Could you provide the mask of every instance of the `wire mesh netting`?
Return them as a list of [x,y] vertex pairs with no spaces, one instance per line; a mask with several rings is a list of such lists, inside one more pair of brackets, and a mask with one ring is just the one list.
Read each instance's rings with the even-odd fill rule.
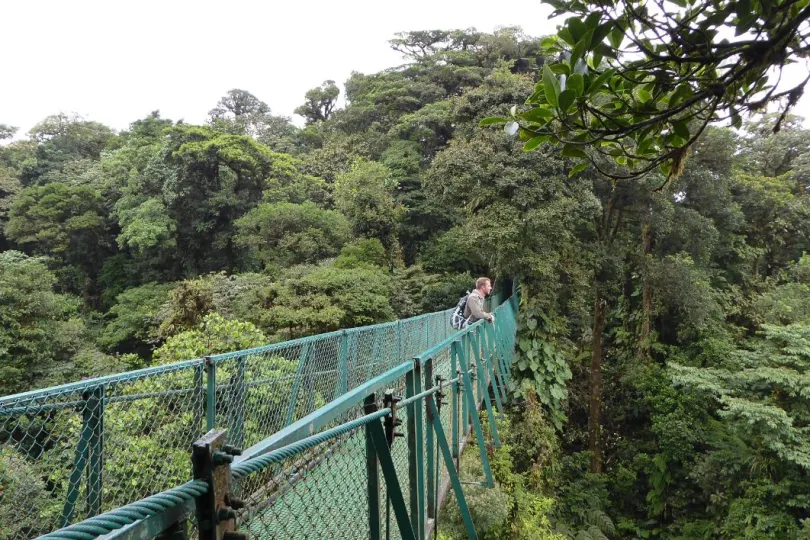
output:
[[0,513],[0,539],[29,538],[131,502],[141,497],[170,488],[190,479],[189,447],[204,428],[204,409],[199,400],[201,362],[189,362],[147,373],[136,373],[124,380],[106,380],[69,386],[49,392],[40,392],[28,398],[6,399],[0,411]]
[[364,429],[361,427],[291,457],[243,480],[239,488],[248,506],[240,516],[241,530],[249,533],[254,538],[273,539],[338,538],[345,537],[345,531],[351,531],[357,538],[368,537],[368,500]]
[[[357,429],[297,455],[241,481],[239,489],[249,508],[242,515],[242,529],[260,538],[320,539],[338,535],[342,538],[369,538],[369,494],[366,437],[362,429]],[[431,483],[432,500],[438,501],[438,488],[447,481],[448,472],[427,414],[425,397],[414,402],[412,413],[421,419],[422,432],[410,434],[408,427],[409,406],[395,407],[398,421],[390,451],[399,490],[406,505],[412,509],[411,493],[419,488],[411,483],[411,457],[421,443],[421,468],[425,477],[432,476],[438,481]],[[396,539],[402,538],[386,479],[375,459],[374,466],[378,480],[377,499],[381,537]],[[452,378],[450,346],[446,346],[429,361],[422,381],[424,389],[434,385],[436,375],[447,381]],[[446,438],[450,437],[454,415],[450,406],[451,386],[443,384],[444,400],[439,406],[441,423]],[[406,397],[406,376],[388,384],[386,391],[397,397]],[[359,419],[366,411],[358,404],[343,420]],[[426,505],[429,498],[427,481],[423,477],[420,506]],[[383,408],[386,404],[380,392],[376,396],[376,408]]]
[[[469,424],[490,388],[492,368],[508,369],[507,352],[514,348],[515,310],[509,305],[491,328],[480,325],[470,331],[455,332],[449,325],[450,310],[374,326],[341,331],[258,348],[173,364],[0,398],[0,540],[31,538],[172,488],[191,480],[190,451],[192,443],[213,427],[227,429],[229,443],[244,448],[264,445],[288,425],[303,426],[318,416],[318,434],[335,427],[340,434],[304,447],[291,444],[275,451],[284,458],[234,482],[234,491],[247,505],[239,514],[240,527],[258,538],[360,538],[370,536],[368,440],[363,426],[346,430],[346,422],[367,418],[362,395],[329,417],[323,417],[324,406],[380,375],[395,396],[406,397],[406,377],[402,363],[418,356],[421,360],[411,364],[419,392],[440,383],[444,388],[439,417],[445,443],[453,448],[453,422],[460,440],[473,431]],[[405,505],[412,509],[411,494],[419,501],[419,516],[410,513],[410,520],[425,525],[434,515],[427,515],[429,502],[435,507],[450,477],[425,405],[434,395],[397,409],[399,437],[394,439],[389,451]],[[382,535],[401,538],[385,478],[375,460],[372,466],[379,483],[376,493]],[[465,364],[472,372],[469,378],[451,384]],[[409,432],[407,426],[409,414],[422,430]],[[418,486],[412,483],[417,467],[424,481]],[[189,521],[190,538],[197,537],[193,516]],[[376,391],[377,407],[382,409],[382,391]],[[474,397],[468,401],[465,393],[469,386]]]
[[[285,460],[285,464],[264,471],[242,489],[248,493],[253,506],[244,513],[241,529],[259,538],[327,538],[337,535],[342,538],[368,538],[374,522],[371,513],[375,498],[380,537],[398,539],[403,537],[396,514],[393,494],[399,492],[407,512],[408,529],[434,525],[452,474],[439,447],[457,452],[468,433],[466,452],[486,453],[486,445],[496,443],[487,407],[479,410],[491,394],[490,409],[495,410],[496,372],[512,361],[506,355],[514,346],[514,311],[507,311],[497,333],[480,325],[455,343],[447,342],[431,347],[413,367],[412,376],[420,382],[413,390],[418,393],[440,384],[443,392],[420,397],[410,407],[403,403],[395,408],[399,422],[389,448],[397,485],[389,485],[375,456],[369,465],[369,441],[360,427]],[[385,392],[405,398],[407,375],[388,381]],[[408,330],[410,337],[416,340],[433,331],[428,324],[414,324]],[[429,412],[431,399],[438,406],[441,430],[434,429]],[[342,421],[359,419],[366,411],[358,403]],[[464,476],[466,482],[485,483],[485,472]],[[476,434],[472,422],[480,416],[483,429]],[[418,431],[409,429],[409,416],[422,428]],[[378,392],[375,396],[377,408],[387,406]],[[470,371],[470,377],[458,378],[465,368]],[[369,471],[373,472],[378,482],[369,482]],[[251,493],[264,493],[260,502]],[[458,441],[452,436],[455,422]],[[376,418],[372,421],[384,424],[385,420]],[[458,466],[450,463],[454,474]]]
[[141,370],[0,398],[0,524],[0,540],[19,540],[32,538],[162,491],[191,479],[190,445],[213,426],[228,428],[230,440],[237,446],[252,446],[364,382],[412,358],[428,346],[440,342],[452,333],[448,310],[389,323],[341,331],[259,348]]

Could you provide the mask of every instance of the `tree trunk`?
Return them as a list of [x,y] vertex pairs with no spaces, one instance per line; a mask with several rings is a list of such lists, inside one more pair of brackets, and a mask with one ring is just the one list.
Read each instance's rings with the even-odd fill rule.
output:
[[638,354],[644,361],[648,361],[650,356],[650,345],[652,310],[652,292],[650,278],[649,258],[652,250],[652,233],[651,228],[649,211],[642,226],[642,317],[640,334],[638,338]]
[[601,367],[602,359],[602,347],[606,305],[602,295],[601,285],[597,282],[595,286],[595,293],[594,316],[591,347],[590,382],[589,417],[588,427],[589,435],[589,449],[592,454],[590,469],[592,473],[602,473],[601,412],[602,392],[603,388]]

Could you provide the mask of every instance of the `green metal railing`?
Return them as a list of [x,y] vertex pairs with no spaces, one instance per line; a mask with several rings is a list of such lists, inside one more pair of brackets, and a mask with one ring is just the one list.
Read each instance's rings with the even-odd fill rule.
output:
[[[227,428],[229,443],[246,449],[233,468],[236,490],[249,503],[239,514],[239,525],[262,538],[316,537],[365,530],[374,538],[369,454],[380,460],[383,472],[382,491],[398,500],[391,475],[398,479],[416,537],[422,538],[430,516],[435,516],[439,484],[456,478],[453,467],[427,458],[446,446],[451,458],[456,460],[467,434],[473,429],[485,464],[484,436],[477,415],[478,404],[485,404],[496,445],[494,410],[502,407],[514,340],[516,305],[512,300],[496,308],[496,324],[479,323],[457,333],[449,327],[449,311],[373,326],[336,332],[245,351],[214,356],[0,398],[0,540],[30,538],[64,527],[53,538],[90,539],[115,529],[123,537],[148,537],[164,530],[192,509],[204,486],[191,480],[190,445],[209,429]],[[408,427],[389,449],[390,467],[379,442],[380,419],[390,414],[393,407]],[[380,402],[381,392],[387,388],[407,398],[399,408]],[[452,403],[444,408],[433,399],[437,374]],[[398,521],[395,536],[410,537]],[[401,519],[404,510],[394,502],[391,507]],[[491,471],[487,465],[485,484],[492,485]],[[492,386],[494,402],[487,397]]]

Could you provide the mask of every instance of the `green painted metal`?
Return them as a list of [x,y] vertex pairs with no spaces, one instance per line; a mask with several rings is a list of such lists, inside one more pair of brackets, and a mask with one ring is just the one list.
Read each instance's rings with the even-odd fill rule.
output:
[[468,358],[471,368],[474,364],[475,367],[473,372],[473,376],[477,387],[477,393],[476,395],[479,400],[484,394],[484,390],[488,383],[488,382],[485,376],[481,376],[481,372],[478,368],[479,363],[478,356],[478,345],[476,333],[470,333],[465,336],[469,343],[470,354]]
[[504,371],[504,365],[503,360],[498,353],[498,350],[495,346],[495,334],[498,328],[493,325],[487,328],[484,336],[487,344],[487,351],[490,361],[497,372],[497,375],[500,379],[501,388],[503,392],[501,397],[506,401],[506,391],[509,383],[508,378],[509,374]]
[[378,420],[367,424],[367,428],[373,443],[374,449],[385,480],[388,493],[402,540],[416,540],[415,533],[411,524],[395,467],[382,425]]
[[428,398],[427,402],[432,420],[432,424],[437,438],[439,448],[443,456],[445,465],[455,494],[460,513],[465,524],[468,536],[472,540],[477,540],[477,534],[472,519],[453,460],[452,454],[448,446],[442,425],[439,417],[439,413],[433,400]]
[[68,494],[63,508],[60,527],[66,527],[73,519],[76,505],[79,495],[79,486],[85,466],[87,458],[87,449],[90,443],[92,428],[89,422],[89,416],[86,412],[83,416],[83,423],[79,441],[77,445],[74,459],[74,463],[68,483]]
[[503,353],[501,345],[501,339],[500,335],[502,331],[499,326],[490,331],[491,337],[492,346],[495,355],[504,373],[508,376],[509,372],[506,366],[506,359]]
[[245,415],[246,387],[245,379],[246,361],[245,357],[240,357],[236,359],[237,367],[231,390],[233,394],[230,399],[229,408],[231,415],[229,438],[230,443],[240,448],[244,446],[244,423]]
[[206,398],[205,400],[206,389],[204,385],[204,376],[205,368],[204,364],[196,364],[193,369],[193,377],[194,393],[197,405],[194,409],[194,417],[193,426],[201,432],[202,430],[202,421],[206,415]]
[[[452,455],[457,464],[460,453],[459,428],[459,415],[460,411],[459,402],[459,397],[461,393],[459,392],[460,382],[454,382],[451,386],[451,443]],[[457,374],[458,379],[462,378],[460,372],[458,365],[458,360],[460,341],[454,341],[451,347],[451,374]]]
[[339,382],[337,386],[335,398],[336,398],[345,394],[348,388],[348,373],[349,369],[348,365],[349,345],[349,340],[347,332],[345,330],[341,332],[340,345],[340,349],[338,365],[339,375]]
[[[488,394],[487,389],[490,385],[497,391],[497,384],[489,365],[486,360],[485,347],[485,343],[483,336],[486,326],[482,326],[473,334],[474,344],[474,359],[481,383],[482,394]],[[502,408],[499,395],[496,391],[493,395],[497,398],[496,405],[497,409],[501,414]]]
[[157,514],[123,527],[104,536],[102,540],[150,540],[156,537],[176,523],[184,521],[188,516],[194,512],[196,506],[193,499],[169,508]]
[[[318,375],[312,372],[308,372],[306,377],[307,381],[306,402],[306,410],[313,410],[314,407],[316,382]],[[334,397],[338,397],[337,395]]]
[[[15,405],[37,400],[58,398],[62,396],[81,394],[102,385],[109,387],[119,383],[142,379],[145,377],[171,374],[192,368],[205,362],[202,358],[131,371],[123,374],[99,377],[53,387],[0,397],[0,411],[5,411],[9,404]],[[68,407],[68,402],[60,405]]]
[[[9,404],[14,405],[39,399],[79,394],[103,384],[109,388],[113,385],[139,380],[146,378],[180,372],[206,363],[205,357],[173,363],[150,367],[119,374],[87,379],[82,381],[0,397],[0,415],[4,414]],[[209,356],[210,361],[219,364],[229,359],[241,356],[254,356],[281,351],[290,348],[309,342],[328,340],[340,335],[341,330],[329,333],[316,335],[250,349]],[[439,312],[429,313],[410,318],[405,320],[410,322],[430,318],[448,319],[452,309]],[[372,328],[382,330],[400,323],[400,321],[396,321],[372,326],[350,329],[346,331],[351,333]],[[69,407],[69,403],[61,403],[62,407]]]
[[482,328],[482,333],[480,337],[481,343],[482,358],[486,366],[488,372],[492,373],[492,385],[497,407],[502,418],[504,409],[503,405],[507,399],[506,392],[506,383],[503,377],[498,358],[493,352],[491,347],[489,338],[491,325]]
[[462,330],[458,331],[435,344],[416,356],[423,364],[428,358],[437,356],[440,353],[450,348],[453,342],[474,331],[481,325],[487,321],[478,321],[468,326]]
[[[380,349],[382,342],[383,332],[375,332],[375,334],[372,349],[372,358],[375,362],[369,362],[367,368],[366,373],[365,380],[371,379],[376,360],[380,358]],[[402,356],[397,356],[396,360],[397,362],[402,360]]]
[[[391,469],[384,473],[399,478],[402,507],[393,510],[405,514],[413,537],[424,540],[429,521],[439,509],[439,490],[449,476],[458,483],[456,460],[464,437],[472,433],[481,451],[485,443],[477,409],[487,408],[495,441],[498,433],[492,415],[504,406],[516,325],[514,303],[498,293],[490,300],[496,314],[495,325],[482,321],[455,333],[449,326],[449,311],[363,328],[351,329],[137,372],[65,385],[38,393],[0,398],[0,416],[7,418],[20,414],[70,414],[78,408],[85,419],[77,441],[72,502],[63,509],[64,524],[76,518],[78,497],[87,497],[89,512],[99,512],[103,504],[98,493],[120,491],[121,486],[103,486],[104,466],[116,466],[114,455],[102,460],[104,448],[122,444],[103,440],[103,420],[114,421],[126,403],[144,401],[146,411],[157,410],[154,422],[162,422],[161,414],[190,415],[177,426],[196,438],[201,428],[229,426],[232,444],[244,439],[251,447],[235,459],[232,469],[241,489],[254,486],[243,477],[264,469],[280,485],[267,498],[251,500],[245,520],[284,511],[313,524],[309,534],[334,528],[336,517],[346,523],[349,538],[357,532],[357,517],[365,528],[367,516],[371,538],[373,493],[360,497],[350,494],[357,485],[354,470],[369,474],[366,442],[377,456],[371,434],[365,438],[365,427],[372,422],[380,429],[379,416],[354,419],[368,397],[385,388],[405,390],[409,439],[397,439],[389,453]],[[180,507],[149,515],[121,532],[121,537],[142,538],[181,516]],[[436,405],[434,379],[436,372],[449,379],[441,383],[449,386],[449,412]],[[341,516],[330,516],[294,506],[296,501],[310,501],[312,508],[342,508]],[[95,390],[104,379],[106,394],[77,401],[75,389]],[[162,462],[144,468],[144,474],[159,476]],[[272,431],[259,432],[260,421],[272,422]],[[492,485],[490,464],[485,461],[486,485]],[[379,479],[377,475],[376,507],[380,519]],[[176,452],[179,439],[167,444],[166,451]],[[438,468],[439,451],[445,456],[446,468]],[[261,366],[270,359],[270,374]],[[155,483],[156,491],[172,485]],[[415,359],[397,365],[406,356]],[[490,383],[495,396],[488,399]],[[157,408],[147,400],[159,400]],[[435,424],[444,429],[439,436]],[[315,409],[325,399],[330,402]]]
[[[365,428],[365,445],[366,457],[367,491],[369,535],[370,540],[380,540],[380,500],[379,496],[380,488],[378,474],[379,470],[377,457],[374,448],[372,437],[370,424],[366,424]],[[367,414],[376,412],[377,408],[376,403],[376,395],[372,392],[364,400],[364,409]]]
[[[436,475],[437,472],[434,465],[434,432],[430,429],[426,429],[426,452],[425,457],[427,462],[425,483],[427,495],[426,508],[427,516],[431,516],[435,515],[437,502],[435,497]],[[423,366],[425,388],[429,389],[433,387],[433,358],[428,358]],[[427,405],[428,401],[432,401],[433,395],[431,394],[425,398],[426,418],[429,425],[434,421],[433,413]]]
[[196,497],[207,492],[208,486],[207,482],[195,480],[145,498],[108,512],[101,515],[89,518],[82,522],[39,537],[42,540],[92,540],[103,536],[138,522],[139,525],[130,530],[131,537],[142,538],[140,528],[150,517],[162,514],[169,510],[182,505]]
[[494,480],[490,466],[486,448],[486,443],[484,439],[482,427],[477,412],[477,406],[473,392],[474,388],[469,374],[469,370],[465,355],[463,355],[460,359],[465,395],[469,410],[473,412],[470,415],[478,444],[480,457],[484,471],[487,487],[494,487]]
[[292,388],[285,423],[288,427],[294,420],[298,394],[302,380],[304,376],[304,371],[307,364],[307,360],[312,343],[308,342],[301,346],[300,353]]
[[216,416],[216,390],[217,386],[216,379],[216,364],[208,356],[205,363],[206,371],[207,388],[206,395],[206,430],[209,431],[215,428]]
[[430,329],[429,325],[426,320],[423,322],[424,332],[424,337],[425,339],[423,348],[426,349],[431,346],[430,345]]
[[381,390],[395,381],[402,378],[414,365],[410,362],[403,362],[402,364],[348,392],[344,395],[286,427],[260,442],[244,450],[242,456],[235,457],[235,462],[244,461],[270,451],[306,438],[331,423],[357,406],[369,393]]
[[496,340],[495,335],[497,328],[493,326],[485,327],[486,350],[490,363],[496,372],[496,377],[499,377],[503,401],[507,402],[507,392],[508,388],[509,374],[505,369],[505,364],[504,360],[498,353],[495,342]]
[[[425,524],[425,515],[424,511],[426,502],[424,490],[426,473],[424,465],[425,457],[424,422],[423,412],[419,406],[415,405],[414,427],[416,434],[416,483],[411,485],[417,493],[417,503],[420,510],[419,515],[419,525],[418,529],[421,538],[424,538]],[[412,368],[414,391],[417,394],[422,393],[422,365],[418,359],[414,359],[412,363]]]
[[[479,396],[482,397],[488,416],[493,436],[493,442],[496,447],[500,447],[501,443],[498,435],[494,412],[489,395],[488,384],[485,384]],[[473,350],[479,381],[485,381],[488,383],[491,378],[491,371],[485,368],[481,359],[477,343]],[[496,399],[499,401],[497,390],[495,392]]]
[[103,486],[103,467],[104,431],[105,387],[101,386],[90,393],[86,410],[88,415],[87,420],[90,433],[90,440],[87,448],[88,456],[87,492],[86,496],[87,500],[88,517],[96,516],[101,513]]
[[[471,424],[469,405],[470,402],[465,395],[462,399],[462,432],[464,437],[468,436],[470,432]],[[463,335],[459,341],[458,348],[459,352],[458,359],[460,366],[468,366],[469,364],[469,347],[468,342]],[[466,370],[466,368],[462,367],[461,369]]]
[[[422,513],[419,504],[418,461],[417,448],[417,439],[422,437],[421,429],[417,435],[416,422],[416,416],[422,414],[415,402],[405,403],[407,416],[408,469],[408,477],[409,485],[417,488],[409,490],[409,506],[412,526],[419,540],[423,540],[424,534],[424,527],[421,522]],[[406,398],[413,398],[417,396],[413,370],[406,373]]]

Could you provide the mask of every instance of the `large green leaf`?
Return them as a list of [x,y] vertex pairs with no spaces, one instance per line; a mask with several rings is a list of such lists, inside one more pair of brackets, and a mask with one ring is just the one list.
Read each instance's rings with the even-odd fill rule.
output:
[[691,136],[687,121],[681,121],[673,123],[673,130],[676,135],[686,141],[690,139]]
[[523,151],[526,152],[530,151],[536,148],[541,144],[549,141],[551,137],[548,135],[537,136],[532,138],[524,144]]
[[545,121],[553,117],[553,111],[547,108],[543,107],[536,107],[526,112],[518,115],[518,116],[530,122],[540,122]]
[[498,124],[508,122],[509,120],[508,118],[500,117],[490,117],[483,119],[479,122],[479,126],[485,126],[494,124]]
[[614,71],[611,69],[605,71],[594,79],[588,87],[586,94],[591,95],[603,88],[606,82],[614,75]]
[[560,92],[560,85],[547,63],[543,68],[543,78],[544,90],[548,103],[554,107],[558,107],[558,99]]
[[594,30],[589,30],[577,43],[572,52],[571,57],[569,62],[571,66],[575,65],[578,59],[582,58],[588,50],[589,50],[594,33]]
[[565,157],[580,158],[587,158],[587,155],[579,146],[571,144],[565,144],[560,154]]
[[589,163],[585,162],[586,163],[580,163],[573,167],[569,173],[568,176],[570,178],[583,171],[588,167]]
[[562,111],[567,113],[577,97],[574,91],[570,89],[566,89],[560,93],[559,98],[559,107]]
[[584,78],[582,74],[574,73],[568,80],[567,86],[569,90],[573,91],[577,98],[582,96],[584,92]]

